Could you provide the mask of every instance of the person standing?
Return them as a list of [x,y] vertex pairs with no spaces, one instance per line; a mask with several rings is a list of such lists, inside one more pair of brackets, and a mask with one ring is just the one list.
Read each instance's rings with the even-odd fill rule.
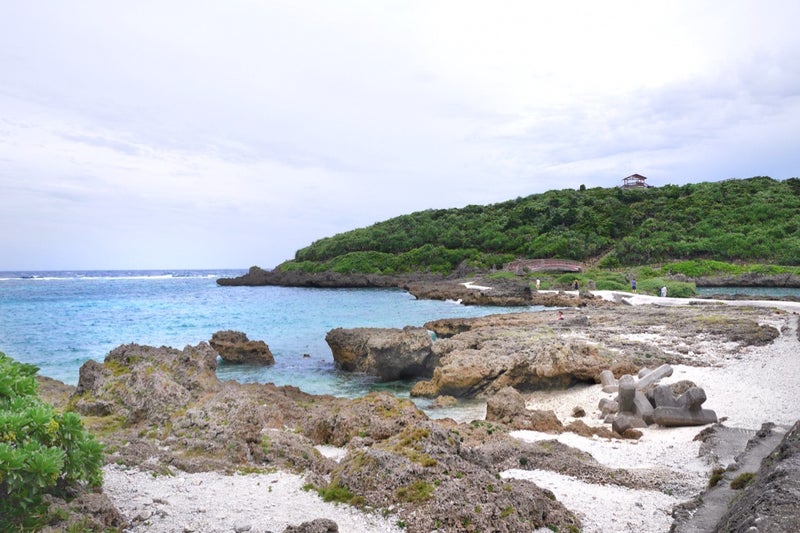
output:
[[662,286],[661,291],[661,297],[666,297],[667,295],[667,288],[666,286]]
[[633,293],[636,293],[637,291],[637,283],[635,278],[632,278],[631,281],[631,288]]
[[535,282],[535,286],[537,291],[541,290],[540,289],[540,280],[538,277]]

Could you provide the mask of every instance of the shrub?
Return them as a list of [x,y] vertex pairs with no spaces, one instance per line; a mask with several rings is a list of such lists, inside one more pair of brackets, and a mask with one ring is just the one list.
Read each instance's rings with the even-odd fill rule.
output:
[[35,528],[44,511],[43,496],[47,494],[63,496],[66,490],[82,481],[94,487],[102,485],[102,448],[84,428],[78,415],[74,413],[57,413],[52,406],[42,401],[37,394],[37,385],[34,377],[39,368],[32,365],[19,363],[0,352],[0,531]]
[[327,487],[319,489],[319,494],[325,502],[350,503],[348,504],[356,505],[360,503],[360,498],[356,495],[347,487],[335,481]]
[[741,474],[731,481],[730,486],[732,489],[737,490],[742,489],[746,486],[752,481],[755,476],[755,472],[746,472]]
[[625,283],[621,283],[611,280],[604,279],[600,279],[595,281],[595,286],[597,290],[616,291],[630,291],[630,285]]
[[668,291],[667,294],[670,297],[674,297],[687,298],[696,295],[696,287],[694,283],[679,282],[662,278],[649,278],[638,282],[637,287],[638,292],[642,294],[660,295],[660,290],[662,286],[666,286]]
[[662,274],[682,274],[688,277],[696,277],[707,276],[724,273],[728,274],[739,273],[743,270],[739,267],[728,263],[712,260],[691,260],[687,261],[669,263],[661,268]]
[[594,280],[596,289],[599,290],[613,290],[626,291],[630,289],[630,284],[626,276],[621,273],[596,270],[587,272],[587,276]]
[[725,470],[724,468],[718,467],[713,470],[710,478],[708,484],[708,488],[712,488],[718,484],[722,480]]
[[388,271],[394,272],[396,268],[396,258],[393,254],[374,252],[352,252],[335,258],[330,261],[331,268],[334,272],[345,273],[369,273],[376,274]]
[[521,278],[517,274],[507,271],[497,271],[499,272],[494,272],[487,275],[487,279],[506,279],[515,280]]
[[510,506],[508,506],[504,508],[500,514],[500,518],[505,518],[509,516],[515,512],[515,511],[514,507]]
[[430,499],[434,490],[433,486],[423,480],[417,480],[409,485],[400,487],[396,490],[396,495],[399,500],[407,502],[418,503]]

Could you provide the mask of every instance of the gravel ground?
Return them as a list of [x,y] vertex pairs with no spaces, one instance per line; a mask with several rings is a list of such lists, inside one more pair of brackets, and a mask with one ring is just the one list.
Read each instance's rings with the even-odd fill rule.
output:
[[104,491],[132,525],[126,531],[132,533],[176,533],[283,532],[286,527],[319,518],[331,519],[338,524],[340,532],[387,533],[402,532],[391,516],[384,518],[376,513],[364,513],[350,506],[323,502],[316,492],[302,490],[304,480],[299,476],[283,472],[266,474],[228,475],[212,472],[155,477],[150,473],[109,464],[104,470]]
[[[713,465],[699,455],[700,443],[692,440],[704,427],[663,428],[656,425],[643,429],[643,437],[637,441],[592,438],[566,433],[557,436],[529,431],[512,432],[513,436],[525,440],[554,439],[589,453],[599,462],[611,468],[623,468],[672,482],[676,489],[670,493],[597,485],[553,472],[512,470],[504,472],[502,476],[529,480],[553,492],[558,499],[582,519],[584,533],[619,532],[667,532],[672,524],[671,509],[705,488]],[[715,410],[725,426],[753,434],[765,421],[788,427],[797,420],[796,392],[800,379],[800,343],[798,339],[798,315],[782,313],[770,323],[783,332],[774,342],[766,346],[748,347],[734,358],[713,352],[713,346],[705,346],[703,356],[712,367],[673,366],[673,375],[660,381],[665,384],[687,379],[704,388],[708,399],[702,407]],[[599,385],[574,387],[557,393],[533,393],[528,396],[527,408],[554,410],[564,423],[570,422],[573,407],[582,406],[588,415],[580,419],[591,425],[602,425],[597,405],[601,398],[615,395],[603,393]],[[675,305],[686,300],[636,297],[629,303],[657,303],[663,305]],[[800,311],[800,304],[785,302],[770,302],[764,305],[780,307],[792,314]],[[726,465],[733,461],[733,456],[718,458]]]

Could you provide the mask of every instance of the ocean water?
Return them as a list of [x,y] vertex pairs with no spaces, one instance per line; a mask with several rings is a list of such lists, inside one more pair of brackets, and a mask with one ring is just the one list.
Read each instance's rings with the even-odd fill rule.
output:
[[763,296],[779,298],[787,296],[800,297],[800,289],[796,288],[778,287],[697,287],[697,294],[709,296],[717,294],[733,295],[737,294],[750,296],[754,299],[758,299],[759,296]]
[[337,327],[386,327],[421,326],[427,321],[440,318],[469,317],[508,312],[541,311],[544,307],[516,308],[465,306],[452,302],[418,300],[404,291],[395,289],[326,289],[271,287],[221,287],[216,284],[216,278],[242,275],[246,270],[193,270],[182,271],[0,272],[0,351],[17,360],[39,366],[40,374],[76,385],[80,366],[89,359],[101,361],[110,350],[122,344],[133,343],[180,348],[209,340],[215,331],[229,329],[245,332],[251,340],[265,340],[275,357],[275,365],[266,367],[220,363],[217,373],[220,379],[296,386],[308,393],[355,397],[377,389],[388,389],[404,397],[413,384],[407,382],[377,383],[371,377],[337,371],[325,339],[326,332]]

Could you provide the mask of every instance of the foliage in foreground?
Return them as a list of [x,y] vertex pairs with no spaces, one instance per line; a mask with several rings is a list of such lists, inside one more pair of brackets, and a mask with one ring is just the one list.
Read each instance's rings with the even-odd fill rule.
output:
[[64,497],[66,490],[82,482],[95,486],[102,485],[102,447],[84,428],[78,415],[74,413],[57,413],[52,406],[42,401],[38,396],[37,384],[34,377],[39,368],[32,365],[17,362],[0,352],[0,531],[30,530],[38,527],[44,512],[43,495],[50,494]]
[[393,274],[413,271],[450,272],[464,261],[478,268],[496,266],[517,258],[559,258],[598,263],[603,269],[673,261],[700,260],[800,265],[800,179],[774,180],[768,177],[750,178],[639,189],[603,188],[551,191],[492,205],[416,212],[322,239],[296,252],[295,258],[277,267],[284,270],[355,272]]

